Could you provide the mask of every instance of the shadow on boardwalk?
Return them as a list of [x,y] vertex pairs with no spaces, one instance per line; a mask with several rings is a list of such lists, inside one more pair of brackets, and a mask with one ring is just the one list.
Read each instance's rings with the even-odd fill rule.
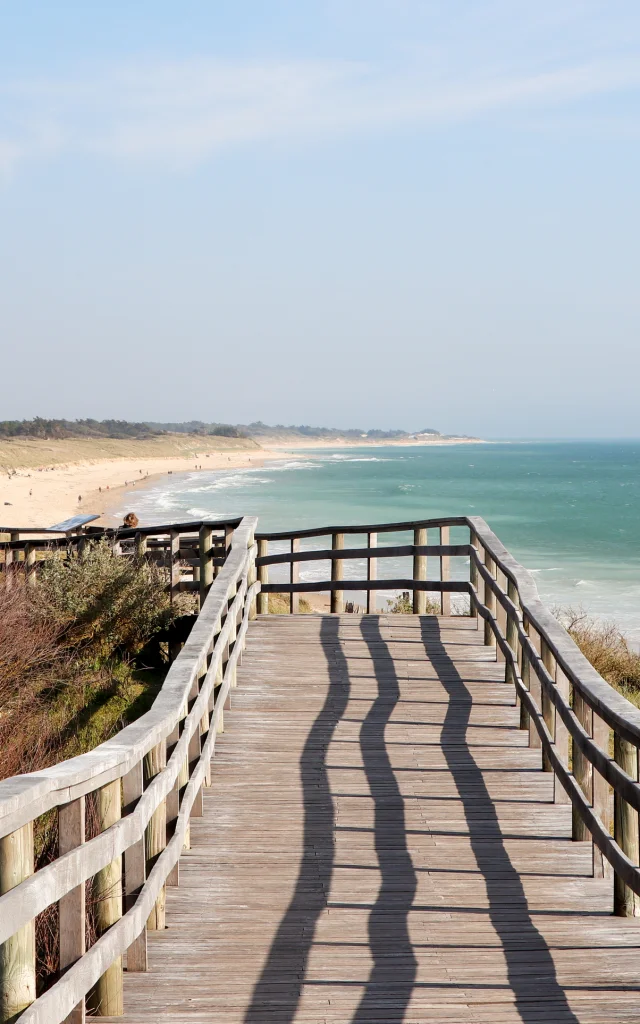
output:
[[[550,949],[532,921],[522,883],[505,847],[495,808],[466,738],[472,704],[471,695],[445,649],[436,617],[421,619],[421,638],[449,699],[441,736],[442,749],[464,810],[472,849],[487,890],[490,920],[500,942],[517,1011],[523,1024],[539,1024],[543,1006],[547,1006],[556,1024],[578,1024],[556,976]],[[394,660],[382,635],[378,617],[362,618],[361,632],[373,664],[377,691],[360,729],[360,746],[365,775],[374,805],[374,843],[380,871],[380,887],[368,920],[369,947],[373,964],[359,1003],[351,1019],[354,1024],[369,1024],[373,1020],[393,1024],[404,1021],[416,983],[418,965],[409,934],[409,915],[417,890],[417,879],[408,847],[403,800],[385,741],[385,729],[400,698],[400,685]],[[339,619],[326,617],[321,625],[321,642],[328,666],[330,683],[324,703],[308,734],[300,760],[304,805],[304,849],[294,892],[277,931],[245,1017],[245,1024],[291,1024],[295,1020],[316,924],[327,906],[334,866],[334,811],[325,756],[337,725],[347,709],[350,688],[347,664],[339,641]],[[522,969],[524,948],[536,966],[536,983],[540,999],[532,999],[533,976]],[[504,891],[511,895],[505,915]]]
[[[490,919],[502,948],[510,985],[519,1015],[524,1024],[540,1024],[542,1007],[546,1005],[555,1024],[579,1024],[567,1002],[565,992],[558,982],[551,952],[545,940],[533,923],[521,879],[510,860],[495,808],[481,771],[468,744],[466,734],[470,721],[472,698],[455,665],[445,649],[438,619],[425,616],[421,621],[421,633],[426,652],[448,696],[447,710],[441,733],[441,746],[464,810],[472,850],[486,886]],[[532,998],[533,976],[523,971],[523,949],[528,951],[530,962],[536,964],[536,996]],[[504,892],[509,892],[508,910],[505,914]]]

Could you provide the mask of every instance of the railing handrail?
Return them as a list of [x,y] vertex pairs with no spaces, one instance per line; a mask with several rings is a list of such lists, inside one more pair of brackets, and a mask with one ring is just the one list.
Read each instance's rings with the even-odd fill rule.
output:
[[0,781],[0,838],[14,831],[26,822],[56,806],[74,799],[126,774],[130,768],[171,732],[177,721],[194,679],[204,659],[222,615],[230,586],[236,583],[247,567],[257,518],[244,517],[234,532],[229,553],[223,567],[214,581],[201,611],[182,650],[170,668],[160,690],[149,711],[92,750],[45,769]]

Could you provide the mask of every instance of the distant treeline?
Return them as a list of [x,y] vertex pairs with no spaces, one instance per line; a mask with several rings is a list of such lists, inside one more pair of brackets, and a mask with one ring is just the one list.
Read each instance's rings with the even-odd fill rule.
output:
[[[412,432],[400,429],[386,431],[378,429],[364,430],[360,428],[346,428],[314,427],[307,425],[288,425],[278,424],[270,426],[260,421],[257,421],[238,428],[251,436],[270,436],[274,434],[286,434],[314,438],[329,438],[333,437],[350,438],[392,439],[413,436]],[[416,433],[422,433],[438,435],[439,431],[429,428]]]
[[230,437],[240,438],[245,437],[257,438],[283,434],[307,438],[394,439],[422,434],[438,435],[439,431],[429,428],[413,433],[402,429],[390,430],[349,428],[345,429],[304,425],[268,425],[258,420],[247,425],[235,425],[197,421],[175,422],[132,422],[112,419],[102,420],[88,419],[68,420],[37,417],[31,420],[0,421],[0,437],[10,438],[27,437],[46,439],[85,438],[147,438],[168,433],[182,433],[194,435]]
[[246,436],[236,427],[224,424],[207,424],[196,421],[188,423],[165,424],[141,422],[131,422],[124,420],[109,420],[82,419],[71,421],[64,419],[49,419],[37,417],[31,420],[13,421],[0,421],[0,437],[10,438],[27,437],[45,439],[86,438],[142,439],[174,432],[231,437],[239,437]]

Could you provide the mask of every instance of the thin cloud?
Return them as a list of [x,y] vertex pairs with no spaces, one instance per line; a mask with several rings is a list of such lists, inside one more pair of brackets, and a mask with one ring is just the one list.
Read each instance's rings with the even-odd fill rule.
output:
[[194,164],[228,148],[274,140],[305,141],[384,131],[406,124],[423,130],[431,124],[475,118],[507,111],[558,109],[591,97],[635,90],[640,86],[640,65],[635,59],[595,60],[550,70],[442,72],[443,64],[414,52],[411,67],[398,68],[361,62],[335,61],[232,62],[209,59],[151,63],[108,69],[75,80],[22,82],[0,86],[0,112],[4,106],[12,111],[12,122],[0,139],[0,168],[11,169],[20,159],[58,152],[91,153],[120,160],[152,160],[174,165]]

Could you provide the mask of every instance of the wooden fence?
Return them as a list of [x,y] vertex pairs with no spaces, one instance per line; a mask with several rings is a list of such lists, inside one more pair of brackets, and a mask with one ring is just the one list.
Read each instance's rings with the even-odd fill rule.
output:
[[0,543],[0,582],[10,585],[14,573],[25,572],[32,583],[36,582],[39,567],[46,558],[56,553],[66,557],[79,556],[91,541],[102,540],[110,544],[114,553],[126,557],[142,557],[167,571],[167,587],[172,601],[177,593],[185,591],[199,593],[202,600],[226,558],[234,529],[241,523],[239,518],[221,521],[203,520],[149,527],[108,529],[97,527],[90,527],[71,536],[62,533],[58,537],[50,530],[39,535],[36,529],[22,530],[6,528],[1,533],[8,539]]
[[[542,605],[532,576],[516,562],[480,517],[458,517],[402,523],[255,534],[256,520],[246,518],[233,524],[198,524],[198,557],[183,540],[195,524],[172,525],[157,550],[199,565],[203,609],[150,712],[93,751],[45,771],[0,782],[0,1019],[45,1024],[82,1020],[86,999],[96,1014],[116,1015],[122,1012],[122,958],[126,954],[127,971],[146,970],[146,929],[164,926],[164,886],[178,884],[178,861],[189,835],[189,817],[202,813],[202,787],[210,784],[210,760],[250,618],[268,611],[268,593],[288,592],[293,613],[300,593],[330,591],[332,612],[342,612],[347,591],[407,590],[413,594],[413,611],[423,613],[428,592],[440,594],[442,612],[448,615],[450,593],[466,594],[487,646],[493,648],[520,706],[520,725],[528,733],[530,746],[541,748],[542,770],[555,773],[555,801],[572,805],[574,841],[592,840],[594,875],[613,875],[615,914],[636,917],[640,912],[638,752],[640,748],[640,712],[597,674],[553,615]],[[59,906],[61,975],[49,990],[35,999],[34,917],[56,902]],[[53,808],[59,809],[60,857],[33,873],[33,821]],[[91,878],[101,898],[99,939],[85,951],[85,882]],[[378,559],[411,557],[413,575],[398,579],[377,579]],[[89,794],[95,794],[102,833],[84,842],[84,806]],[[330,579],[300,581],[300,564],[312,561],[330,562]],[[216,527],[231,546],[215,580],[213,534]],[[378,546],[378,534],[409,532],[413,543]],[[364,578],[343,578],[346,559],[366,565]],[[269,565],[287,565],[289,582],[268,581]],[[331,535],[331,547],[303,551],[300,542]],[[345,535],[365,535],[364,547],[345,547]],[[130,531],[136,545],[147,535],[147,553],[155,551],[148,532]],[[269,554],[270,542],[287,543],[290,550]],[[427,569],[435,561],[438,574],[428,580]],[[450,562],[460,560],[453,580]],[[428,544],[429,533],[436,533],[437,543]],[[454,529],[460,542],[449,543]]]
[[[86,1003],[98,1016],[122,1014],[122,958],[126,954],[127,971],[146,971],[146,931],[164,927],[164,886],[178,884],[179,854],[189,843],[189,818],[202,814],[202,787],[210,784],[210,762],[243,645],[249,619],[254,616],[256,599],[254,519],[244,518],[233,531],[226,560],[213,580],[212,534],[218,524],[201,524],[199,535],[203,608],[150,711],[94,750],[46,770],[0,782],[0,1020],[45,1024],[83,1021]],[[36,999],[35,918],[55,903],[59,910],[60,978]],[[34,820],[57,808],[60,856],[34,873]],[[86,883],[92,880],[99,936],[90,949],[85,949]],[[101,831],[96,837],[85,842],[85,804],[93,799]],[[193,530],[193,524],[172,528],[171,555],[180,555],[179,537]],[[136,533],[147,537],[158,530]]]

